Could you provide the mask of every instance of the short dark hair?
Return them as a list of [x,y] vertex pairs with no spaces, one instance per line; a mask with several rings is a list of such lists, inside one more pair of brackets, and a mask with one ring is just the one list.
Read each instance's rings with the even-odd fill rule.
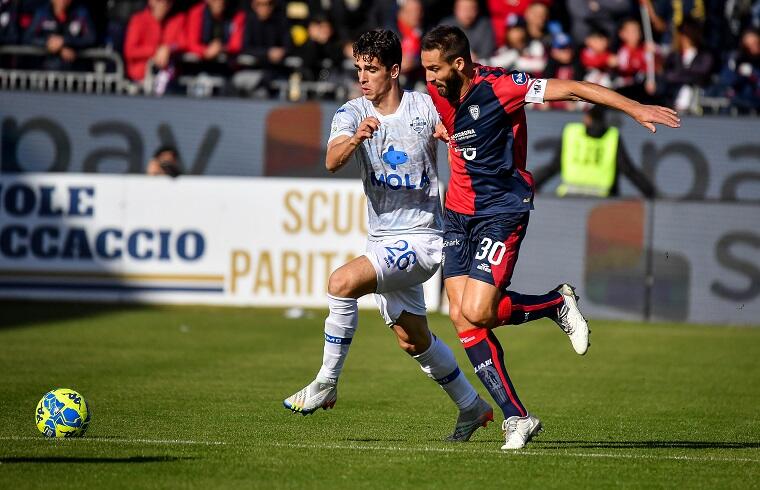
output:
[[425,34],[421,42],[421,51],[428,51],[439,50],[443,59],[451,63],[455,58],[462,57],[467,63],[472,61],[469,41],[465,33],[459,27],[446,25],[441,25],[434,28]]
[[689,38],[692,42],[694,44],[698,46],[702,44],[703,23],[691,16],[685,16],[682,21],[681,25],[677,29],[681,35]]
[[609,36],[607,31],[601,28],[597,27],[592,27],[589,31],[586,37],[586,38],[595,37],[600,37],[609,40]]
[[639,19],[635,17],[631,16],[627,16],[629,17],[624,17],[618,24],[618,30],[622,29],[622,28],[625,24],[632,23],[636,23],[639,28],[641,28],[641,23]]
[[174,158],[178,158],[180,156],[176,147],[172,145],[162,145],[155,152],[154,151],[153,158],[157,158],[160,154],[167,152],[173,153],[172,154]]
[[604,122],[606,121],[607,109],[604,105],[593,105],[587,112],[591,119],[597,121]]
[[375,58],[384,66],[389,69],[394,65],[401,65],[402,57],[401,45],[398,36],[393,32],[389,30],[379,29],[374,29],[364,33],[352,44],[353,54],[355,59],[362,59],[368,62]]

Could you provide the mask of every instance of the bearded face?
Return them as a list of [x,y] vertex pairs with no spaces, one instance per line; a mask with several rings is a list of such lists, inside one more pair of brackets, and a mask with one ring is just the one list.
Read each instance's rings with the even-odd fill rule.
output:
[[448,77],[443,81],[443,86],[437,87],[439,94],[451,101],[458,101],[463,84],[462,78],[461,78],[456,70],[452,69],[449,73]]
[[426,71],[426,81],[435,87],[439,95],[446,98],[451,101],[458,101],[463,83],[462,77],[453,64],[443,59],[438,49],[429,51],[421,51],[422,64]]

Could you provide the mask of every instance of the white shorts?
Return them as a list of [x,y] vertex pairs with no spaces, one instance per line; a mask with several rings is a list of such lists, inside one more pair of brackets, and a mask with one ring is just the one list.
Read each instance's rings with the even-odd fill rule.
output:
[[406,234],[408,235],[378,238],[368,238],[365,255],[371,262],[376,272],[378,285],[375,296],[381,314],[388,325],[393,325],[403,311],[423,317],[426,313],[423,288],[422,284],[435,274],[440,265],[442,254],[442,237],[434,234]]

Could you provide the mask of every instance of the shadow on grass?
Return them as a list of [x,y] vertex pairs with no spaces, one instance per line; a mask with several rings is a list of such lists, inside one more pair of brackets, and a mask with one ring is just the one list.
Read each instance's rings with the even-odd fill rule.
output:
[[195,459],[190,457],[158,456],[141,456],[119,457],[43,457],[10,457],[0,458],[0,463],[5,464],[34,463],[93,463],[100,464],[104,463],[108,464],[113,463],[155,463],[170,462]]
[[530,445],[546,449],[579,448],[630,449],[628,448],[641,449],[755,449],[760,448],[760,442],[734,442],[692,441],[677,440],[673,441],[591,441],[555,440],[557,441],[535,439]]
[[55,323],[78,318],[89,318],[123,311],[148,309],[156,307],[143,305],[127,304],[88,303],[68,302],[47,302],[4,300],[0,302],[0,329],[8,329],[39,325],[51,322]]

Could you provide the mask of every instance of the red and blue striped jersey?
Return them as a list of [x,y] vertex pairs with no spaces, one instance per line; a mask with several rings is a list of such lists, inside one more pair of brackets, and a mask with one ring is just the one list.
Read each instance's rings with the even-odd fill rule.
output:
[[474,78],[466,94],[455,104],[440,96],[434,86],[428,83],[428,90],[449,136],[450,179],[446,199],[446,207],[458,213],[469,215],[486,215],[514,212],[524,212],[532,209],[533,195],[533,177],[526,169],[527,141],[527,125],[524,105],[528,102],[542,103],[546,84],[544,79],[531,79],[527,74],[520,72],[509,72],[502,68],[476,65]]

